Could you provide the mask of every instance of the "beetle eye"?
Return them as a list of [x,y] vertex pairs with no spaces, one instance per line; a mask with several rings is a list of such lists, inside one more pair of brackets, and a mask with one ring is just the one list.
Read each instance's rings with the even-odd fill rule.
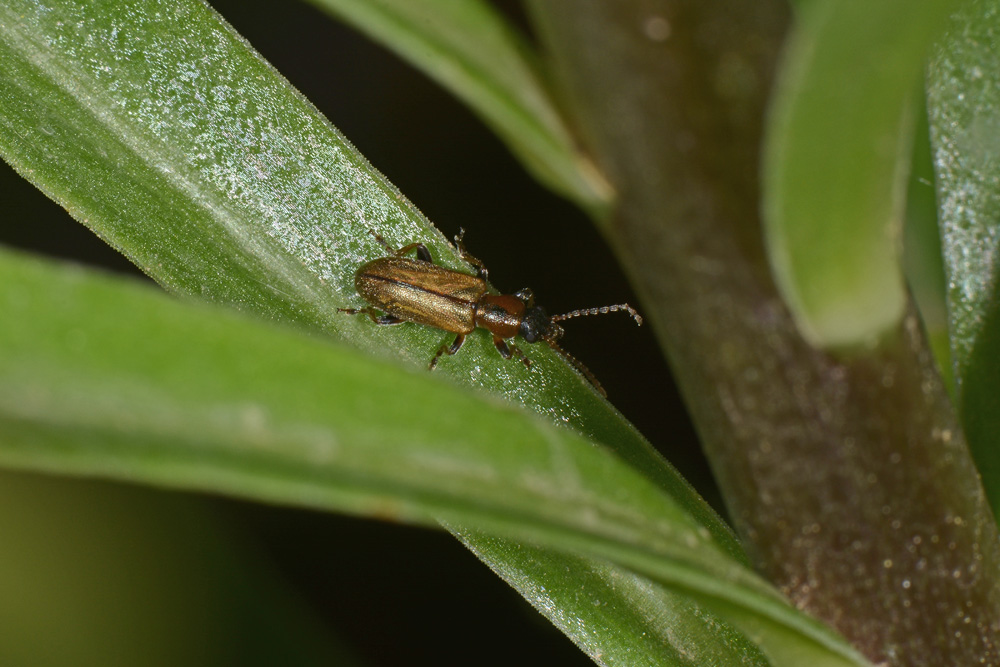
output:
[[551,320],[543,308],[539,307],[535,307],[529,309],[525,314],[521,322],[519,329],[519,333],[526,342],[533,343],[545,337],[552,325]]

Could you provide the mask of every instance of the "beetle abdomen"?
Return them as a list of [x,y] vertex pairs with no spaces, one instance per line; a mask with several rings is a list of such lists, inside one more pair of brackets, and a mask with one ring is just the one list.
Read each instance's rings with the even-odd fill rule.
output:
[[358,294],[373,306],[401,319],[457,333],[469,333],[475,329],[475,305],[486,292],[486,284],[479,278],[430,263],[401,257],[385,257],[368,262],[357,271],[355,284]]

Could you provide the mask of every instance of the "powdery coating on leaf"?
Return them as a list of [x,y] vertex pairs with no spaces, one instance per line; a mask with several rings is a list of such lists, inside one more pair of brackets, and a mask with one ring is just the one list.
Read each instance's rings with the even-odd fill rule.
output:
[[[949,35],[932,62],[929,112],[934,143],[934,154],[948,284],[953,353],[959,369],[965,364],[974,346],[982,324],[980,313],[989,308],[997,287],[997,256],[1000,249],[1000,193],[1000,122],[996,111],[1000,106],[1000,89],[994,73],[1000,68],[1000,57],[992,46],[1000,36],[995,28],[1000,13],[995,6],[979,2],[972,11],[980,15],[974,22],[964,22],[960,33]],[[969,68],[968,62],[978,62],[980,66]]]
[[[337,243],[328,231],[330,219],[356,221],[359,238],[365,238],[367,229],[417,217],[396,191],[328,124],[321,121],[307,100],[287,90],[285,97],[276,97],[271,74],[234,32],[222,29],[209,41],[193,41],[171,31],[188,23],[214,18],[201,4],[182,5],[160,1],[152,11],[147,4],[120,29],[113,20],[108,26],[90,17],[53,21],[57,50],[72,54],[79,69],[69,74],[80,90],[94,89],[83,97],[95,115],[132,146],[136,154],[157,162],[152,166],[209,212],[215,224],[252,255],[266,259],[269,254],[283,251],[305,261],[309,275],[284,275],[285,280],[306,300],[319,306],[329,301],[329,294],[316,294],[314,275],[349,292],[351,274],[342,270],[357,253]],[[146,21],[148,16],[163,18],[161,24],[143,24],[150,32],[136,34],[133,21]],[[105,109],[105,89],[113,91],[118,106]],[[258,230],[276,242],[272,248],[260,247]],[[289,202],[306,196],[314,206],[304,209]],[[178,75],[175,62],[191,63]],[[266,262],[270,268],[284,266],[285,261]],[[44,20],[41,9],[32,20]]]

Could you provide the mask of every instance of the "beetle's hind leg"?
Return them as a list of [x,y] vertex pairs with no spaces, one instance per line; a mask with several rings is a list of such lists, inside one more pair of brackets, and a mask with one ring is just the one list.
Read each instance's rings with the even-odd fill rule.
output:
[[387,252],[395,256],[402,256],[415,249],[419,259],[433,264],[433,262],[430,252],[424,244],[418,242],[409,244],[399,249],[393,248],[382,236],[370,228],[369,232]]
[[526,367],[530,369],[532,364],[531,360],[514,344],[508,342],[501,338],[494,336],[494,345],[504,359],[509,359],[515,357],[522,361]]
[[365,314],[375,323],[381,325],[394,325],[402,323],[404,320],[392,315],[386,314],[381,314],[375,309],[371,307],[357,309],[339,308],[336,311],[352,315],[361,314]]
[[454,341],[450,346],[446,343],[442,344],[431,361],[428,368],[432,370],[435,368],[440,357],[445,354],[452,355],[456,354],[460,349],[464,343],[465,339],[465,334],[458,334]]

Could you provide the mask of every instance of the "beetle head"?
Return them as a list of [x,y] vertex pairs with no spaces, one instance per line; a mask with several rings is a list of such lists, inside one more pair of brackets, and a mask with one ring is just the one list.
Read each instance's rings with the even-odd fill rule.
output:
[[543,308],[535,306],[528,308],[524,315],[519,328],[519,333],[526,342],[533,343],[542,340],[556,340],[563,335],[563,330],[559,325],[554,323]]

